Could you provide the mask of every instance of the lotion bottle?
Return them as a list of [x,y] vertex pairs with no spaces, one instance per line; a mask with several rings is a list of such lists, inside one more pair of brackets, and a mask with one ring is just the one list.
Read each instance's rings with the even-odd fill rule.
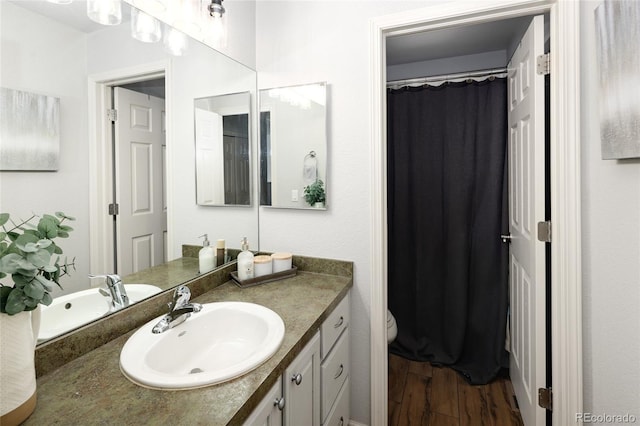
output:
[[199,253],[199,270],[200,274],[208,272],[215,268],[215,251],[210,245],[207,233],[199,237],[204,237],[203,246]]
[[238,274],[238,278],[243,281],[249,279],[254,278],[254,257],[253,252],[249,251],[249,247],[246,236],[241,242],[241,247],[242,251],[238,255],[237,260]]

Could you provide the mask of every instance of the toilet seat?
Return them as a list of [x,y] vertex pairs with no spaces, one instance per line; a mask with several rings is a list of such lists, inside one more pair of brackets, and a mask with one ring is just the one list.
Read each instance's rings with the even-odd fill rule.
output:
[[387,334],[388,344],[392,343],[395,339],[398,331],[396,321],[390,310],[387,310]]

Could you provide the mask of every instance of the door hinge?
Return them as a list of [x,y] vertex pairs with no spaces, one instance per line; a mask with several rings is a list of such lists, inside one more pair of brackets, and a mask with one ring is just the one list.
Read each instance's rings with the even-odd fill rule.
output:
[[549,52],[545,54],[539,55],[537,58],[537,74],[542,75],[546,75],[550,74],[550,57]]
[[539,241],[551,243],[552,239],[551,228],[551,221],[544,221],[542,222],[538,222],[538,230],[537,228],[538,233],[537,237]]
[[543,408],[547,410],[552,411],[552,407],[553,395],[551,388],[538,388],[538,405]]
[[119,204],[115,203],[112,203],[108,205],[108,214],[112,216],[118,215],[119,213]]
[[107,112],[107,117],[110,121],[115,122],[117,121],[117,110],[115,109],[108,109]]

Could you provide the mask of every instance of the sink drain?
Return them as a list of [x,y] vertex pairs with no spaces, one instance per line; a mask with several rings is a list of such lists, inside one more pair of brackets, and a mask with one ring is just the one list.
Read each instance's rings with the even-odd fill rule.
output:
[[193,369],[188,373],[191,374],[195,374],[200,373],[205,371],[199,368],[195,368]]

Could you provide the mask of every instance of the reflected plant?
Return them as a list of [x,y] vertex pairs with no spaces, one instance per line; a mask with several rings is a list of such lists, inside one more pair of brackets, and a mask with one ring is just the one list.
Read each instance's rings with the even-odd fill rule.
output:
[[317,180],[308,186],[304,187],[304,197],[307,203],[312,206],[316,203],[325,203],[326,199],[325,191],[323,186],[324,184],[322,180],[316,179]]
[[[75,271],[75,257],[69,262],[66,257],[62,263],[60,255],[64,252],[54,241],[55,238],[67,238],[74,229],[63,222],[76,220],[59,211],[54,215],[43,214],[35,225],[34,221],[39,217],[35,214],[26,220],[13,221],[8,213],[0,213],[0,281],[0,312],[14,315],[23,311],[30,311],[36,308],[38,304],[50,305],[52,301],[51,293],[54,284],[61,288],[59,281],[61,277],[69,274],[72,267]],[[14,285],[4,284],[9,280],[9,275]]]

